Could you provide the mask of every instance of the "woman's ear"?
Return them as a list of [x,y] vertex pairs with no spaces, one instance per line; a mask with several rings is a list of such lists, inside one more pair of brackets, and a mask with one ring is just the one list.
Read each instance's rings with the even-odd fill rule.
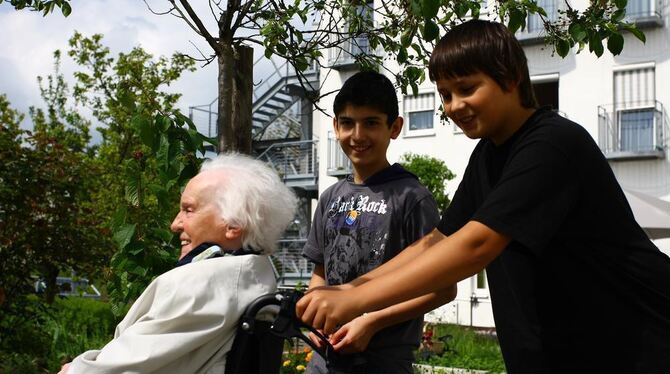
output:
[[225,236],[227,240],[233,240],[238,239],[242,237],[243,231],[241,228],[234,226],[226,226],[225,232]]

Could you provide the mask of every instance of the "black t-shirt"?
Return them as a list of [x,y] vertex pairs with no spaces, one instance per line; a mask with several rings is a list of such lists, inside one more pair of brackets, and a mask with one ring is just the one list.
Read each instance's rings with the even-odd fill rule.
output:
[[449,236],[472,219],[512,238],[512,242],[487,268],[495,322],[505,362],[510,373],[581,372],[670,373],[670,259],[654,246],[637,223],[622,190],[602,153],[584,128],[545,109],[540,109],[504,144],[497,146],[487,140],[481,140],[473,152],[461,183],[437,229]]

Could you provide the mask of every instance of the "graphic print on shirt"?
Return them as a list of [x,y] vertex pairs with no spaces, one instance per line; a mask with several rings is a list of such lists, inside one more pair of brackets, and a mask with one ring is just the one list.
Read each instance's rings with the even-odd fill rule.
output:
[[388,240],[391,219],[390,208],[386,199],[357,194],[348,195],[335,197],[330,204],[324,233],[326,247],[325,260],[326,277],[329,285],[334,285],[348,282],[365,273],[381,265],[384,260],[385,250]]

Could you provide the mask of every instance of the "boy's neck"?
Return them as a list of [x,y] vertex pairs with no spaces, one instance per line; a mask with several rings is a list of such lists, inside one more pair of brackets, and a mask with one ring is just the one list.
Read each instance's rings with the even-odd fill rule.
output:
[[521,128],[537,109],[535,108],[528,108],[522,107],[518,110],[513,112],[508,119],[508,123],[514,124],[509,126],[502,132],[489,139],[497,146],[498,146],[504,143],[516,133]]
[[390,166],[390,164],[386,158],[382,164],[366,167],[353,165],[353,178],[355,184],[363,184],[366,179],[382,170],[383,170]]

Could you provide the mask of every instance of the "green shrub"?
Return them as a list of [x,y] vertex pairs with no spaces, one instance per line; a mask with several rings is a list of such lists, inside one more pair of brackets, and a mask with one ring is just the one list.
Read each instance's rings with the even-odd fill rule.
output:
[[112,339],[117,320],[112,313],[108,303],[97,300],[75,297],[57,299],[50,307],[34,294],[16,301],[11,305],[3,305],[3,313],[0,317],[0,374],[30,374],[58,372],[62,364],[69,361],[86,350],[99,348]]
[[100,348],[112,339],[115,327],[118,322],[111,310],[110,304],[98,300],[75,297],[56,300],[49,312],[49,317],[46,322],[45,329],[51,337],[50,345],[49,366],[51,370],[59,369],[61,364],[70,360],[87,350]]
[[433,355],[425,359],[419,355],[417,362],[430,365],[470,369],[487,370],[493,373],[505,373],[505,367],[500,348],[497,339],[493,336],[480,334],[470,328],[462,326],[447,324],[435,325],[434,332],[433,341],[437,341],[441,337],[452,336],[446,340],[445,351],[439,355]]

